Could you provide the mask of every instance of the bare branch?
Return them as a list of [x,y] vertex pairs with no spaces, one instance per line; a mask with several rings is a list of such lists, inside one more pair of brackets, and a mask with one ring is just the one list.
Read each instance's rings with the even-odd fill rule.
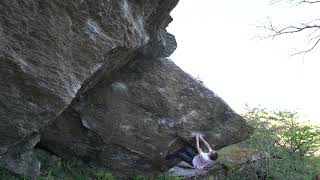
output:
[[320,41],[320,39],[318,39],[312,46],[312,47],[306,50],[302,51],[301,51],[297,53],[292,54],[292,56],[301,54],[305,54],[311,51],[317,46]]
[[[319,30],[320,30],[320,29],[315,29],[315,30],[308,34],[307,36],[310,37],[314,34]],[[312,40],[312,39],[311,38],[311,40]]]
[[[314,1],[310,0],[286,0],[287,1],[287,3],[291,3],[296,5],[297,6],[303,4],[313,4],[320,3],[320,0],[312,0]],[[272,5],[276,4],[277,3],[281,3],[279,2],[286,1],[284,0],[271,0],[270,3]]]
[[292,34],[304,32],[308,33],[309,34],[305,36],[309,39],[309,44],[312,44],[311,47],[305,50],[292,54],[293,55],[303,54],[307,53],[311,51],[319,44],[320,38],[320,21],[318,25],[317,22],[320,19],[315,19],[309,22],[305,23],[300,23],[300,25],[291,25],[283,27],[275,27],[272,22],[268,17],[269,21],[268,25],[258,26],[258,28],[262,28],[270,32],[269,35],[268,35],[263,38],[271,38],[273,39],[279,36],[285,35],[288,34]]
[[292,25],[279,29],[277,29],[273,27],[272,27],[268,29],[272,31],[275,33],[271,36],[275,36],[284,34],[295,33],[307,30],[314,29],[319,29],[320,27],[320,25],[312,25],[302,24],[304,25],[300,27],[296,26],[292,26]]
[[[263,37],[263,36],[260,35],[260,39],[272,38],[273,39],[279,36],[290,34],[302,34],[306,33],[305,35],[307,43],[307,49],[293,54],[292,55],[304,54],[309,52],[315,49],[315,47],[319,44],[320,40],[320,19],[314,19],[308,22],[301,23],[296,25],[290,25],[281,27],[279,26],[275,26],[272,22],[268,16],[268,18],[269,22],[265,25],[261,26],[257,26],[257,28],[261,28],[267,31],[269,33]],[[305,4],[315,4],[319,3],[320,5],[320,0],[270,0],[270,3],[273,4],[283,2],[291,3],[296,5]]]
[[320,3],[320,1],[313,1],[303,0],[299,2],[299,4],[306,3],[311,4]]
[[312,37],[309,41],[310,44],[312,40],[313,41],[317,39],[320,39],[320,35],[319,35]]

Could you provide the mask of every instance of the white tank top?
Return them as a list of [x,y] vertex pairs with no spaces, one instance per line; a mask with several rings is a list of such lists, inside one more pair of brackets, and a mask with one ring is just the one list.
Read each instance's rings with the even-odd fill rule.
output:
[[193,158],[192,162],[194,167],[199,170],[201,170],[209,163],[213,161],[209,158],[209,153],[202,153],[204,152],[201,153]]

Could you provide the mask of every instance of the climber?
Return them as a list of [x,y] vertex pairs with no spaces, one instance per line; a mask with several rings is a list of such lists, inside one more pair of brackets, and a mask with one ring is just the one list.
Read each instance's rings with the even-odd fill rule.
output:
[[[205,141],[202,135],[198,133],[196,135],[196,148],[198,152],[198,154],[195,153],[193,149],[194,149],[194,147],[186,146],[180,149],[174,153],[169,155],[165,156],[165,159],[168,160],[172,159],[179,158],[186,162],[198,170],[202,170],[205,166],[211,162],[212,162],[218,158],[218,155],[216,151],[210,147],[210,146],[207,141]],[[199,139],[201,139],[207,148],[209,152],[207,153],[202,151],[202,150],[199,145]]]

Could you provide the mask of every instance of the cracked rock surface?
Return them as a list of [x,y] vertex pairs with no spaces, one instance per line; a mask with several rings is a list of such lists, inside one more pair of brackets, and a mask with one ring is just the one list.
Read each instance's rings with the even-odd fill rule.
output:
[[250,135],[251,129],[240,116],[233,111],[222,99],[180,69],[170,60],[165,58],[151,59],[142,57],[122,68],[74,101],[68,109],[60,115],[54,123],[45,132],[43,138],[43,146],[62,157],[69,159],[76,156],[98,166],[103,166],[119,176],[123,175],[130,176],[141,174],[149,175],[158,173],[162,170],[168,169],[179,162],[165,161],[161,155],[176,151],[181,146],[195,143],[192,136],[193,132],[201,132],[206,135],[206,139],[217,147],[221,147],[244,140]]
[[[38,134],[68,107],[73,99],[93,86],[111,72],[123,66],[140,51],[147,51],[144,49],[153,49],[156,43],[160,50],[156,56],[162,56],[167,52],[172,52],[175,48],[175,41],[170,40],[172,46],[161,47],[169,36],[164,28],[171,20],[169,13],[176,4],[178,0],[145,0],[141,1],[117,0],[26,0],[13,1],[9,0],[0,0],[0,157],[1,165],[17,173],[31,175],[28,170],[18,170],[11,165],[11,161],[4,159],[12,150],[19,151],[27,151],[19,145],[34,141],[32,134]],[[21,158],[21,164],[34,163],[29,158]],[[17,156],[16,161],[20,161]]]
[[174,36],[169,33],[165,29],[172,20],[169,14],[179,0],[64,0],[0,0],[0,166],[22,175],[37,176],[40,170],[40,163],[32,154],[34,146],[40,141],[41,147],[65,159],[72,159],[76,158],[94,166],[105,167],[121,178],[140,174],[149,175],[164,171],[176,165],[178,161],[167,162],[160,156],[174,151],[184,145],[193,143],[192,133],[200,131],[205,134],[208,141],[218,147],[226,146],[243,140],[249,136],[252,130],[239,115],[234,112],[222,99],[180,69],[171,60],[164,58],[172,55],[177,45]]

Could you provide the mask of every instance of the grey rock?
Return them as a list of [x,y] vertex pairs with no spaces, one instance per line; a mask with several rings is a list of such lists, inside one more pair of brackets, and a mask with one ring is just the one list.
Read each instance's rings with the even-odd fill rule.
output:
[[[23,154],[29,152],[24,147],[30,147],[35,145],[32,135],[37,134],[60,115],[70,104],[73,100],[93,87],[102,79],[121,67],[138,54],[142,54],[144,48],[153,43],[154,39],[159,36],[166,38],[163,34],[168,23],[171,19],[169,13],[178,1],[174,0],[145,0],[141,1],[127,0],[23,0],[16,1],[8,0],[0,0],[0,157],[11,157],[12,152]],[[21,174],[32,175],[24,163],[30,162],[29,167],[33,167],[33,161],[16,155],[16,159],[0,158],[1,165]],[[172,47],[154,56],[168,56],[176,47]],[[10,165],[16,161],[21,161],[15,169]],[[174,41],[172,36],[168,37],[170,42]]]
[[95,166],[101,166],[110,170],[118,176],[123,177],[133,176],[141,174],[146,175],[152,175],[169,169],[179,163],[179,161],[166,161],[162,156],[175,151],[183,146],[195,144],[193,136],[195,132],[202,132],[210,144],[214,144],[218,148],[239,142],[249,137],[252,132],[252,128],[248,126],[242,117],[237,114],[219,97],[196,80],[184,72],[171,61],[165,58],[153,58],[139,57],[120,70],[113,73],[103,81],[74,100],[67,110],[62,113],[44,133],[41,143],[47,149],[66,159],[77,157]]
[[239,115],[234,112],[222,99],[187,74],[166,58],[175,50],[177,46],[174,36],[164,30],[172,20],[169,14],[179,0],[70,0],[66,1],[58,0],[1,0],[0,6],[0,165],[16,173],[34,177],[38,175],[40,170],[40,163],[32,154],[34,146],[39,142],[41,133],[41,146],[65,159],[77,158],[91,165],[108,169],[121,178],[140,174],[151,175],[167,170],[179,163],[179,161],[165,161],[162,156],[175,151],[182,146],[194,144],[193,136],[195,132],[201,132],[206,135],[207,140],[218,148],[244,140],[249,136],[252,130]]
[[208,165],[204,169],[200,171],[196,169],[183,161],[176,166],[170,169],[169,169],[168,173],[172,176],[180,177],[181,179],[188,180],[195,180],[193,179],[200,180],[216,180],[223,179],[227,175],[227,171],[226,167],[222,164],[217,162],[214,162]]
[[170,175],[175,176],[176,176],[180,177],[184,179],[195,177],[204,176],[208,174],[208,172],[209,171],[205,170],[200,171],[196,169],[185,162],[183,161],[176,166],[172,168],[168,171]]
[[[40,173],[40,163],[37,158],[36,159],[33,155],[33,148],[40,140],[40,136],[38,135],[31,135],[28,139],[28,141],[23,141],[17,145],[13,147],[9,147],[8,152],[3,155],[0,156],[0,163],[4,163],[5,167],[14,172],[23,175],[27,175],[33,177],[37,177]],[[19,149],[15,147],[18,145]]]
[[177,44],[173,35],[164,30],[158,33],[156,37],[152,37],[152,39],[145,47],[140,50],[143,55],[147,57],[167,57],[171,55],[173,53],[177,46]]

